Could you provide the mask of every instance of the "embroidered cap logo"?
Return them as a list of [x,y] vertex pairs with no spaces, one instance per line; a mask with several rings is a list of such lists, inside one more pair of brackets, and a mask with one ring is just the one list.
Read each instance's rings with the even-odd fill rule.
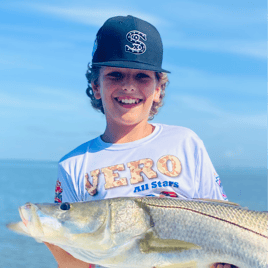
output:
[[125,47],[125,51],[128,52],[135,54],[143,54],[146,50],[146,46],[141,40],[140,42],[141,37],[145,42],[147,39],[147,35],[139,31],[135,30],[132,31],[128,32],[126,36],[126,39],[134,45],[131,47],[127,45]]

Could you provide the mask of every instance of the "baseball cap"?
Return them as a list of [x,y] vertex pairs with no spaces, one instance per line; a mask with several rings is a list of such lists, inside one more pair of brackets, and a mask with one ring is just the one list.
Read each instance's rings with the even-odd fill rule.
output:
[[139,69],[170,73],[169,71],[162,69],[163,49],[162,41],[159,33],[155,27],[149,23],[138,18],[129,15],[127,16],[118,16],[108,19],[99,30],[97,33],[92,54],[92,66],[107,66],[124,68]]

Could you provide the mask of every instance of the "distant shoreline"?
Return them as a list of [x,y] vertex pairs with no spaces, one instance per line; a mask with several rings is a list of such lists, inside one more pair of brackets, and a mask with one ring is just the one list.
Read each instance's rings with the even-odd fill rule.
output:
[[[49,160],[45,160],[25,159],[1,159],[0,157],[0,166],[4,164],[13,165],[17,165],[15,164],[21,165],[25,164],[26,165],[45,164],[52,165],[57,165],[58,161]],[[238,170],[241,172],[251,173],[255,173],[258,170],[262,172],[267,172],[268,169],[267,166],[260,167],[242,166],[217,166],[215,164],[215,167],[216,171],[225,170],[231,171]]]

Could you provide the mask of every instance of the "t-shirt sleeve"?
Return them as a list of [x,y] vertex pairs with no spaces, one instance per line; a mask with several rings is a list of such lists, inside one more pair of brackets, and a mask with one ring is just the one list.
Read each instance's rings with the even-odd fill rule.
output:
[[73,203],[71,202],[78,202],[80,201],[77,192],[77,187],[78,186],[74,185],[72,177],[66,171],[59,162],[58,169],[58,178],[56,182],[54,203],[58,203],[67,202]]
[[223,189],[221,181],[210,159],[206,149],[202,141],[200,143],[200,148],[198,149],[196,171],[197,186],[196,197],[199,198],[203,198],[223,200],[228,200],[226,195]]

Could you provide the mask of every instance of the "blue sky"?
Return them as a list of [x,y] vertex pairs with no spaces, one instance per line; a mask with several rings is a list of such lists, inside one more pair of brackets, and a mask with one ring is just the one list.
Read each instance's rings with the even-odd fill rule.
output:
[[153,122],[185,126],[195,131],[203,140],[215,167],[266,167],[267,142],[266,127],[267,123],[266,58],[266,1],[204,1],[185,1],[171,0],[157,2],[151,1],[78,1],[12,1],[2,0],[0,7],[0,118],[1,122],[0,139],[0,159],[7,159],[59,160],[62,156],[80,144],[101,134],[105,127],[105,120],[103,115],[93,110],[85,93],[87,82],[85,76],[87,65],[91,60],[92,49],[97,29],[111,16],[130,14],[149,21],[157,27],[162,37],[164,46],[164,57],[163,68],[171,71],[169,84],[166,95],[165,104]]

